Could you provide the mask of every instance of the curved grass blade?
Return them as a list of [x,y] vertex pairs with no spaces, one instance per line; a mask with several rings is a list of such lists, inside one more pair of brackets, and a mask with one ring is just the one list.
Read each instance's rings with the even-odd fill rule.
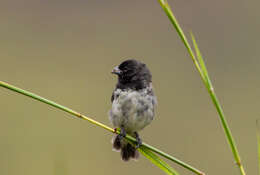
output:
[[224,113],[217,97],[208,75],[207,70],[199,50],[194,38],[193,39],[194,46],[196,51],[197,55],[198,58],[196,58],[187,40],[185,35],[175,17],[167,1],[168,0],[159,0],[159,2],[169,19],[179,35],[187,50],[190,55],[193,62],[194,62],[195,66],[197,69],[208,91],[214,105],[219,115],[220,120],[225,134],[233,154],[233,156],[240,171],[241,175],[246,175],[244,168],[241,162],[240,156],[238,151],[230,129],[229,129],[227,121],[226,121]]
[[259,175],[260,175],[260,130],[259,126],[260,128],[259,123],[257,119],[256,123],[256,127],[257,131],[256,129],[257,135],[257,142],[258,156],[258,169],[259,173],[258,171]]
[[209,87],[210,80],[209,79],[208,72],[203,59],[200,51],[194,36],[192,32],[191,33],[190,32],[191,36],[195,50],[196,54],[196,57],[198,61],[203,74],[202,74],[205,80],[207,81]]
[[178,22],[169,5],[167,1],[168,0],[159,0],[159,2],[161,6],[171,22],[181,39],[185,46],[192,59],[192,60],[200,74],[202,74],[201,71],[200,67],[197,60],[196,59],[195,55],[183,31]]
[[179,173],[171,167],[165,162],[161,159],[155,154],[148,149],[144,147],[141,146],[138,150],[148,159],[154,164],[166,173],[166,174],[171,175],[179,175]]
[[[0,81],[0,87],[2,87],[18,93],[29,97],[54,107],[61,110],[69,113],[81,119],[82,119],[86,120],[93,124],[109,131],[116,134],[120,134],[119,130],[115,130],[106,125],[91,118],[81,114],[69,108],[54,102],[54,101],[49,100],[31,92],[27,91],[12,85],[2,81]],[[160,150],[152,146],[145,143],[142,143],[142,146],[172,161],[189,170],[199,175],[205,174],[204,173],[189,165]],[[130,136],[131,135],[126,135],[126,139],[135,143],[136,143],[136,139]]]

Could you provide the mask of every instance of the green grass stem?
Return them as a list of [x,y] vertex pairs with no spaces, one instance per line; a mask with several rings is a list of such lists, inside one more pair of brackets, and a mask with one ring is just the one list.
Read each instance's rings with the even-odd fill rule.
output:
[[[79,113],[71,109],[59,104],[47,99],[35,94],[17,87],[2,81],[0,81],[0,87],[2,87],[21,94],[29,97],[49,105],[71,114],[81,119],[87,120],[88,121],[93,124],[109,131],[113,133],[119,134],[121,132],[118,130],[116,130],[99,122]],[[199,175],[203,175],[204,173],[191,166],[164,152],[160,150],[145,143],[142,143],[141,147],[139,149],[140,152],[149,159],[150,159],[155,156],[153,156],[147,157],[147,149],[156,153],[164,157],[193,172]],[[135,143],[136,143],[136,139],[130,136],[131,135],[126,135],[126,139]],[[161,166],[165,166],[168,165],[161,160],[160,160],[161,164],[165,164]],[[172,174],[176,174],[176,170],[175,173]],[[166,172],[169,173],[169,172],[170,171]]]
[[258,174],[260,175],[260,130],[258,120],[256,122],[256,130],[257,140],[257,144],[258,158]]
[[171,9],[167,1],[168,0],[159,0],[159,2],[161,6],[179,35],[187,50],[190,55],[193,62],[194,62],[195,66],[199,73],[201,78],[202,78],[203,82],[206,87],[214,105],[216,108],[225,134],[228,142],[232,151],[234,159],[235,159],[236,163],[239,168],[241,175],[246,175],[246,174],[243,167],[241,163],[241,160],[234,140],[225,117],[224,113],[217,97],[210,79],[204,62],[201,54],[197,44],[193,35],[191,34],[192,39],[194,48],[195,48],[196,53],[196,57],[194,54],[189,43],[188,42],[184,33],[180,26]]
[[144,155],[146,155],[146,156],[150,161],[156,165],[165,172],[169,175],[179,175],[178,172],[171,168],[168,164],[163,161],[155,154],[148,149],[144,147],[143,148],[138,150]]

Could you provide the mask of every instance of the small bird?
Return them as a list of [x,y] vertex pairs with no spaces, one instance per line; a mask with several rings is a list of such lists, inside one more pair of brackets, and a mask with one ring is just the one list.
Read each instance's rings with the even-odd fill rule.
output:
[[[112,73],[118,76],[118,81],[115,89],[112,94],[111,100],[112,104],[112,108],[109,112],[109,118],[111,122],[115,128],[120,128],[120,134],[116,135],[112,140],[114,150],[121,151],[122,160],[127,161],[132,158],[136,160],[139,156],[137,149],[142,143],[140,138],[138,132],[151,123],[153,119],[155,114],[154,110],[157,103],[156,98],[153,91],[152,82],[152,77],[150,72],[146,65],[143,63],[134,59],[129,59],[124,61],[118,66],[115,67],[112,71]],[[123,139],[126,135],[126,133],[136,138],[137,142],[136,147],[135,147]]]

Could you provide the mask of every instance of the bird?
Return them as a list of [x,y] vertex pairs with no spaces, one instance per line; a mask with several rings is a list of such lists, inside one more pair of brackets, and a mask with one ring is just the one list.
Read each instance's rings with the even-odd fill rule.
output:
[[[147,66],[142,62],[135,59],[127,59],[114,68],[111,73],[117,75],[117,83],[111,97],[112,107],[109,113],[109,119],[115,129],[120,127],[120,134],[114,136],[112,140],[113,150],[121,152],[121,157],[123,161],[127,161],[131,159],[138,159],[139,155],[138,149],[142,143],[142,141],[138,133],[140,131],[144,128],[151,123],[154,118],[155,114],[155,108],[157,104],[157,100],[153,90],[152,81],[152,76]],[[133,145],[127,142],[124,137],[128,134],[136,139],[137,143]]]

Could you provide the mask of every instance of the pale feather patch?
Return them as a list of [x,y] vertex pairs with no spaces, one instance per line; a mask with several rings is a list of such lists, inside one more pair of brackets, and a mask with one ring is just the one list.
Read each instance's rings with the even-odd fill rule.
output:
[[155,97],[151,93],[151,87],[149,87],[139,91],[130,90],[125,90],[117,89],[114,93],[115,97],[116,97],[113,102],[111,111],[110,112],[110,120],[114,126],[115,127],[119,127],[123,125],[127,131],[128,132],[140,131],[141,130],[146,126],[151,123],[154,117],[154,108],[156,101]]

